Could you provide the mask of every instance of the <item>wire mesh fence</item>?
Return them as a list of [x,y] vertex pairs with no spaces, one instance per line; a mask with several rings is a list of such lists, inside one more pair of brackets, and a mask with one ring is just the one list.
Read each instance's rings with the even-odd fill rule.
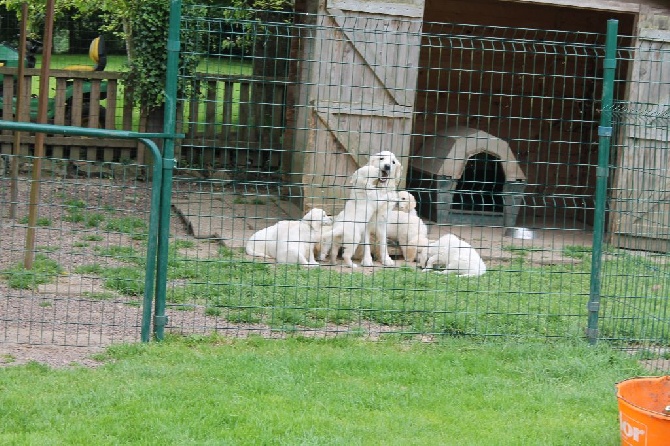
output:
[[[85,163],[69,164],[67,160],[46,159],[36,182],[31,174],[35,159],[30,157],[18,157],[20,175],[13,182],[7,168],[13,161],[12,156],[3,156],[0,195],[2,214],[0,218],[0,294],[2,298],[0,316],[2,342],[15,343],[93,346],[103,346],[115,342],[138,341],[141,327],[141,304],[149,213],[150,183],[141,179],[145,177],[142,167],[135,165]],[[29,226],[30,206],[37,207],[36,226]],[[32,267],[26,268],[27,257],[31,259]]]
[[[194,87],[179,102],[185,112],[179,123],[184,134],[174,175],[172,236],[167,267],[167,332],[318,336],[407,337],[429,340],[445,336],[504,337],[531,339],[585,338],[591,289],[595,187],[600,170],[597,163],[605,34],[421,22],[415,19],[326,10],[313,14],[285,14],[212,8],[206,13],[184,7],[182,28],[199,34],[199,74],[182,73]],[[614,140],[610,169],[598,334],[601,338],[651,361],[658,371],[668,367],[667,295],[668,176],[666,104],[636,105],[653,99],[667,102],[667,47],[619,37]],[[148,185],[132,171],[139,166],[110,163],[111,176],[54,174],[43,181],[40,212],[57,214],[58,229],[39,228],[50,239],[61,238],[63,246],[46,254],[63,268],[45,274],[60,290],[47,295],[36,282],[24,290],[11,287],[22,250],[23,226],[3,213],[2,254],[4,306],[19,315],[3,317],[6,341],[35,342],[57,337],[48,318],[65,307],[64,324],[89,342],[137,337],[139,311],[131,284],[141,284],[143,242],[108,224],[123,215],[147,222]],[[471,276],[445,272],[449,239],[467,253],[460,267]],[[84,201],[82,213],[99,223],[69,222],[73,200]],[[367,245],[363,228],[371,216],[386,224]],[[293,223],[319,208],[336,221]],[[301,263],[298,251],[318,241],[316,256]],[[12,326],[32,325],[40,337],[20,337]],[[645,59],[657,64],[654,76],[645,67]],[[329,243],[342,244],[342,250],[328,251]],[[109,326],[121,333],[104,336]],[[373,155],[392,151],[394,158]],[[3,188],[3,205],[11,202]],[[27,206],[25,191],[18,206]],[[77,244],[88,244],[84,255]]]
[[626,93],[612,107],[615,133],[612,157],[609,213],[608,250],[605,254],[603,280],[606,285],[603,310],[601,314],[602,338],[635,352],[662,370],[668,370],[670,355],[668,337],[669,325],[668,272],[670,224],[670,152],[668,148],[670,122],[668,113],[670,52],[667,31],[642,33],[634,46],[621,45],[618,60],[631,71],[632,82],[626,82],[624,77],[619,78],[619,89]]

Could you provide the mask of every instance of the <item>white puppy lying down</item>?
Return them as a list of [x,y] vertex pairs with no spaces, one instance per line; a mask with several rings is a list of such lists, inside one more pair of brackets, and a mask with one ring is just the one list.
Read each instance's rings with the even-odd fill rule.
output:
[[353,187],[342,212],[336,216],[331,231],[323,231],[321,241],[322,248],[319,260],[324,260],[329,250],[332,263],[336,261],[340,247],[344,248],[342,256],[345,265],[351,268],[358,267],[351,259],[359,244],[364,240],[367,225],[380,205],[384,203],[385,197],[383,189],[379,190],[381,172],[379,168],[372,166],[364,166],[355,171],[350,178],[349,182]]
[[398,210],[393,210],[388,212],[387,223],[387,234],[388,240],[397,242],[406,261],[415,261],[420,249],[431,244],[427,237],[428,230],[425,224],[418,215]]
[[452,234],[448,234],[441,237],[420,250],[418,263],[426,271],[432,270],[434,266],[443,266],[446,268],[441,272],[445,274],[452,273],[456,273],[460,276],[480,276],[486,272],[486,267],[482,259],[476,251],[471,245]]
[[332,219],[321,209],[316,208],[311,210],[300,220],[294,221],[286,220],[280,221],[274,225],[256,232],[251,236],[246,245],[246,254],[266,258],[274,258],[277,263],[298,264],[306,266],[318,266],[314,256],[314,247],[318,240],[318,234],[321,230],[321,226],[332,224]]

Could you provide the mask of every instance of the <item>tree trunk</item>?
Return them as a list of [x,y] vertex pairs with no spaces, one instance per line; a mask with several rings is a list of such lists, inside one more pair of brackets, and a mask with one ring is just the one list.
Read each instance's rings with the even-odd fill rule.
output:
[[[141,114],[140,123],[141,121],[140,131],[148,133],[163,133],[164,115],[164,105],[158,107],[150,109],[143,107],[141,109]],[[145,164],[147,169],[145,176],[150,181],[153,169],[154,159],[153,153],[144,145],[142,143],[138,149],[138,164]],[[163,148],[163,139],[153,139],[159,150],[162,154]]]

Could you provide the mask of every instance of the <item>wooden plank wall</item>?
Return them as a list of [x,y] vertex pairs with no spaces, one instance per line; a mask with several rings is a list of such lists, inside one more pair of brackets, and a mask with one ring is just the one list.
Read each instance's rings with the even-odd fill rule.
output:
[[385,150],[393,151],[402,164],[406,167],[409,154],[420,40],[420,31],[423,1],[401,2],[403,7],[395,10],[382,1],[356,2],[313,0],[318,12],[312,36],[305,43],[301,57],[304,61],[298,84],[302,86],[295,143],[296,151],[304,153],[293,166],[293,171],[302,173],[302,193],[304,197],[300,205],[303,209],[322,208],[333,215],[339,212],[350,192],[349,177],[358,167],[368,162],[369,155]]
[[638,250],[666,252],[670,249],[670,170],[670,154],[667,147],[670,142],[670,131],[667,117],[670,94],[670,75],[667,68],[670,62],[670,4],[666,9],[651,8],[640,15],[638,37],[634,44],[632,54],[631,80],[628,84],[627,100],[631,111],[618,117],[621,123],[618,138],[621,142],[618,150],[612,188],[611,218],[608,230],[610,237],[609,242],[616,246]]

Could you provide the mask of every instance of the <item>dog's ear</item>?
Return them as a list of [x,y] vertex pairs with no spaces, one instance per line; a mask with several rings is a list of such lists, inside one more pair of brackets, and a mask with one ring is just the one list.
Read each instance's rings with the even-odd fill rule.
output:
[[405,212],[409,211],[409,207],[410,205],[408,196],[409,194],[405,191],[399,191],[397,194],[397,200],[396,200],[399,212],[400,211]]
[[411,193],[409,193],[410,200],[410,209],[416,209],[417,201],[413,194]]
[[400,182],[402,180],[404,173],[404,168],[402,164],[398,161],[397,160],[396,175],[396,179],[395,177],[396,182]]

